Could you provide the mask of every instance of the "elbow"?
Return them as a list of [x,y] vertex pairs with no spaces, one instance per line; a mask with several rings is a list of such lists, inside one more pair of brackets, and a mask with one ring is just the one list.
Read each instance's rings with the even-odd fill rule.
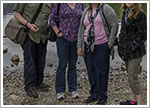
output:
[[118,23],[114,23],[112,26],[112,31],[116,32],[114,33],[117,34],[118,32],[119,27]]
[[21,14],[15,11],[13,14],[16,19],[17,19],[17,17]]
[[13,14],[16,19],[17,13],[18,12],[14,12]]

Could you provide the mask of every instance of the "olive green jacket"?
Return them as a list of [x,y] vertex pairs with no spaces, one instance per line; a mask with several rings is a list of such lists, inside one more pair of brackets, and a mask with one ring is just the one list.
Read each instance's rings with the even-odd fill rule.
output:
[[[42,8],[37,19],[36,20],[34,24],[40,29],[36,32],[37,33],[31,31],[30,29],[29,31],[29,35],[30,39],[37,43],[40,43],[41,41],[41,39],[44,44],[48,37],[48,34],[47,29],[49,25],[48,26],[48,21],[51,8],[51,4],[49,3],[44,3]],[[37,10],[40,4],[41,3],[19,3],[15,4],[15,5],[13,10],[20,13],[24,18],[25,19],[29,22],[31,22],[31,21]]]

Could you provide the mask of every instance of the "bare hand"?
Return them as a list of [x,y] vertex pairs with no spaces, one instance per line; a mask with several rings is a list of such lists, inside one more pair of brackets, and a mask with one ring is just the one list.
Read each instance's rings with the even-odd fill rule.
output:
[[28,23],[27,26],[31,31],[36,32],[40,29],[34,24],[32,24]]
[[108,45],[109,49],[113,48],[110,46],[109,46]]
[[60,37],[64,36],[63,35],[61,32],[56,36]]
[[83,56],[83,52],[82,48],[78,48],[77,51],[77,53],[79,56]]

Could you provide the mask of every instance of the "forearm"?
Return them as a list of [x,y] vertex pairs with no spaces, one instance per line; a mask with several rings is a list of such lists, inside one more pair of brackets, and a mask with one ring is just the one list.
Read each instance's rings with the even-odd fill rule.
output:
[[53,26],[55,27],[52,27],[55,33],[61,32],[60,31],[57,26]]
[[118,31],[118,24],[116,23],[112,25],[112,27],[109,39],[108,43],[111,48],[115,42]]
[[18,22],[24,25],[26,25],[28,23],[26,19],[24,19],[22,15],[20,13],[16,12],[14,12],[14,16]]

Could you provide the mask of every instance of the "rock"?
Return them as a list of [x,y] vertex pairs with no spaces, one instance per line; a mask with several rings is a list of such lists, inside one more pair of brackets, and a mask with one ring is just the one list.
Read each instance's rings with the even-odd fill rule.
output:
[[14,64],[11,64],[11,67],[14,67]]
[[113,69],[116,71],[120,69],[118,68]]
[[140,66],[139,73],[140,75],[142,71],[142,66]]
[[53,67],[53,64],[49,63],[46,65],[49,67]]
[[3,38],[9,38],[5,35],[3,35]]
[[8,52],[8,48],[3,48],[3,52],[4,54]]
[[126,68],[124,64],[121,65],[121,70],[124,71],[126,70]]
[[13,63],[17,66],[18,66],[20,59],[18,54],[14,54],[11,58],[12,63]]
[[[77,76],[78,76],[78,80],[77,82],[78,86],[78,90],[80,97],[79,99],[72,99],[70,94],[68,94],[68,85],[66,88],[65,94],[65,98],[63,101],[59,101],[56,99],[55,86],[55,71],[52,69],[50,72],[49,68],[45,70],[49,75],[48,77],[44,77],[44,83],[49,84],[50,86],[49,92],[38,92],[39,96],[37,99],[31,98],[27,96],[26,97],[26,92],[24,90],[24,80],[23,75],[18,77],[14,74],[20,72],[20,70],[14,71],[13,72],[11,67],[5,68],[7,67],[3,68],[7,71],[8,71],[11,70],[11,71],[9,75],[10,76],[3,77],[4,79],[4,85],[3,89],[4,93],[4,105],[84,105],[83,100],[87,99],[88,95],[89,97],[90,86],[87,73],[86,70],[82,69],[78,69]],[[127,78],[128,77],[121,74],[123,74],[127,71],[122,71],[116,70],[116,72],[114,72],[114,68],[113,68],[110,70],[114,73],[110,73],[110,78],[108,84],[108,93],[109,97],[107,105],[118,105],[120,100],[127,100],[130,96],[130,90]],[[144,93],[144,97],[143,95],[144,100],[144,104],[146,104],[147,100],[146,94],[147,88],[146,72],[143,72],[145,73],[141,75],[140,81],[141,81]],[[14,98],[15,99],[10,98],[10,93],[11,94],[17,95],[15,96],[12,95],[11,97],[14,97]],[[94,103],[94,102],[89,105],[95,105],[96,103],[97,102]],[[20,96],[17,99],[15,98],[16,96]],[[55,66],[53,63],[53,67]]]
[[15,95],[16,94],[11,94],[10,97],[11,99],[15,100],[19,99],[19,96]]

